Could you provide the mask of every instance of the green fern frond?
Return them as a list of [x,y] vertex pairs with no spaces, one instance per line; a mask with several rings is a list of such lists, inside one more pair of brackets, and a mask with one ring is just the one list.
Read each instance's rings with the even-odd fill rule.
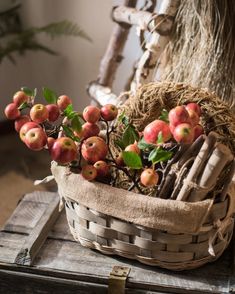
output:
[[49,25],[39,28],[35,29],[35,31],[39,32],[43,32],[47,34],[52,38],[58,37],[63,35],[66,36],[76,36],[81,37],[91,42],[92,41],[90,37],[75,23],[73,23],[67,20],[65,20],[58,22],[49,24]]

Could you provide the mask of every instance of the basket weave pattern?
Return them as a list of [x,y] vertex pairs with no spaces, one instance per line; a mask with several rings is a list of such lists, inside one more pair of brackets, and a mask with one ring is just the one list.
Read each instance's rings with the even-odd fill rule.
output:
[[230,242],[233,230],[234,223],[232,217],[230,222],[220,234],[213,241],[213,248],[215,257],[208,252],[208,244],[212,235],[214,235],[216,228],[211,225],[226,217],[228,205],[228,197],[226,200],[220,203],[214,204],[208,217],[205,225],[203,225],[199,233],[194,235],[188,234],[176,234],[159,230],[151,229],[123,221],[118,219],[90,209],[81,205],[74,201],[66,200],[66,211],[69,227],[74,238],[84,246],[92,249],[96,249],[103,253],[113,255],[113,254],[136,260],[149,265],[155,265],[174,270],[180,270],[196,268],[219,257]]

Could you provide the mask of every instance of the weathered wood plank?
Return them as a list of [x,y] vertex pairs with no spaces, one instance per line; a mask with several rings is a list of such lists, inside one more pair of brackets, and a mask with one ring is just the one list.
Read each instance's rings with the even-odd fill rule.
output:
[[11,232],[27,233],[31,232],[32,228],[34,228],[44,213],[47,208],[49,203],[56,197],[57,193],[36,191],[25,195],[21,202],[20,202],[11,216],[4,225],[3,230]]
[[46,239],[48,235],[48,233],[51,229],[59,215],[60,214],[59,209],[59,204],[60,200],[57,194],[54,198],[52,198],[50,203],[49,203],[47,208],[37,223],[37,224],[32,230],[29,234],[24,243],[15,260],[15,263],[19,264],[30,265],[31,265],[38,252]]
[[229,272],[223,272],[223,268],[227,265],[229,257],[220,260],[216,270],[213,265],[204,266],[204,270],[187,272],[175,273],[157,268],[141,265],[137,262],[133,262],[125,259],[106,256],[89,249],[81,247],[80,245],[73,242],[58,241],[52,240],[47,240],[35,261],[35,267],[42,269],[54,269],[64,272],[69,272],[76,275],[79,274],[84,278],[89,277],[89,279],[103,279],[108,284],[108,277],[113,265],[131,266],[131,271],[128,280],[127,285],[139,289],[160,290],[164,291],[173,290],[180,294],[181,289],[184,289],[192,293],[198,289],[199,289],[199,293],[228,293],[228,280]]

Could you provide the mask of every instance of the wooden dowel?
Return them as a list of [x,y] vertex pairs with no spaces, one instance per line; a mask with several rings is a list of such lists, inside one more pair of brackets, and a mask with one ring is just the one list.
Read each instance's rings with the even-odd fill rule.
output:
[[230,170],[226,178],[222,191],[220,196],[220,200],[221,202],[224,201],[227,195],[228,190],[231,183],[235,174],[235,161],[234,159],[231,165]]
[[167,26],[167,33],[165,35],[157,33],[158,29],[156,26],[156,31],[153,31],[150,41],[146,45],[146,50],[140,59],[137,68],[136,72],[135,77],[131,86],[131,90],[134,91],[141,85],[154,80],[154,76],[156,65],[169,40],[168,36],[173,26],[173,20],[180,2],[179,0],[163,0],[159,10],[159,15],[161,18],[157,26],[159,26],[165,21],[165,26]]
[[211,132],[207,137],[198,154],[188,174],[188,175],[184,181],[184,183],[176,199],[177,200],[186,201],[192,188],[189,183],[192,182],[196,181],[197,178],[199,174],[200,174],[204,167],[207,159],[210,153],[216,142],[217,138],[217,134],[213,132]]
[[117,97],[114,93],[112,93],[111,89],[108,87],[103,86],[94,82],[95,83],[91,83],[88,88],[88,92],[90,96],[93,99],[101,106],[102,106],[109,103],[116,105],[121,104],[124,102],[124,96],[123,99]]
[[153,30],[155,26],[155,22],[154,18],[155,14],[146,11],[136,10],[138,9],[122,6],[118,6],[113,9],[113,14],[112,12],[113,19],[117,22],[121,22],[132,25],[135,25],[139,27],[143,30],[149,30],[149,31]]
[[[112,35],[109,42],[107,49],[101,61],[100,66],[98,78],[98,83],[104,86],[110,87],[111,89],[114,80],[116,71],[118,66],[122,59],[121,53],[122,53],[129,31],[130,25],[126,25],[118,24],[116,23],[113,29]],[[125,6],[131,7],[135,7],[137,1],[135,0],[125,0],[123,4]]]
[[220,143],[217,143],[211,155],[206,164],[205,168],[200,177],[201,178],[197,180],[197,185],[203,189],[193,189],[191,193],[188,198],[189,203],[190,202],[194,202],[203,200],[206,196],[209,190],[213,189],[214,185],[215,186],[219,176],[222,171],[228,162],[232,162],[233,156],[229,148],[224,145]]

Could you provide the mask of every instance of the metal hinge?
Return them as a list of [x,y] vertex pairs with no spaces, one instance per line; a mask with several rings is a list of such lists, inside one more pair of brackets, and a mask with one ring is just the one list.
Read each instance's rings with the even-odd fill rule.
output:
[[110,271],[109,281],[108,294],[125,294],[125,288],[126,280],[130,272],[130,268],[128,267],[118,266],[114,266],[112,269],[111,273]]

